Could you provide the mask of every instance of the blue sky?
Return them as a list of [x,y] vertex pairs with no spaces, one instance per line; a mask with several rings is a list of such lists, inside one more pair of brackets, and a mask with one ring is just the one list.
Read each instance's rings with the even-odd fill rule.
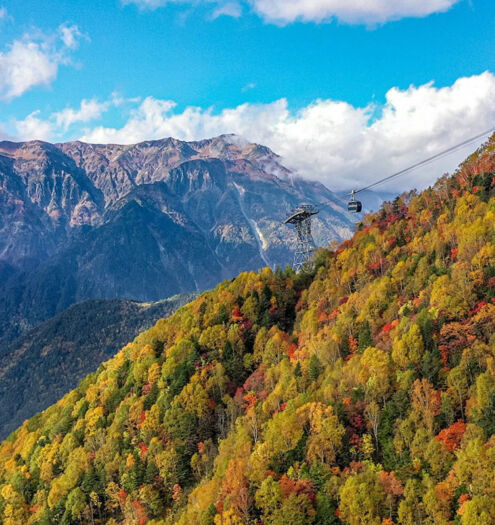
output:
[[[333,187],[346,186],[339,181],[339,172],[363,181],[381,174],[383,162],[390,159],[389,172],[417,159],[417,155],[435,152],[495,124],[495,24],[495,3],[490,0],[370,0],[368,12],[360,12],[358,0],[201,0],[193,1],[137,0],[124,4],[118,0],[91,1],[25,0],[0,2],[0,135],[14,139],[66,140],[80,137],[101,142],[130,142],[172,134],[187,140],[224,132],[240,133],[248,139],[266,143],[287,158],[288,165],[307,177],[313,175]],[[418,177],[418,186],[431,180],[430,171]],[[355,175],[357,169],[366,171],[366,175]]]

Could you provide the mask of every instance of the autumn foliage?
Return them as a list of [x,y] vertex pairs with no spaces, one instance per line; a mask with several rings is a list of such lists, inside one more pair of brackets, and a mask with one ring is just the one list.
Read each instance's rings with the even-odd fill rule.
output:
[[442,430],[436,437],[437,441],[443,444],[448,451],[454,451],[460,446],[462,438],[466,430],[466,424],[461,419],[447,428]]
[[290,269],[244,273],[206,293],[138,337],[52,407],[28,420],[0,445],[0,523],[7,525],[90,524],[215,525],[414,525],[418,524],[473,525],[495,523],[495,223],[495,140],[491,140],[449,176],[444,176],[433,188],[404,195],[363,219],[351,240],[316,254],[314,272],[296,274]]

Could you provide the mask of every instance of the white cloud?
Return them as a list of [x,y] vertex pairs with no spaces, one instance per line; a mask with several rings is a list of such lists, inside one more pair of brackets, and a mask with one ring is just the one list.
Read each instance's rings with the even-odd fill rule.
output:
[[8,15],[7,9],[4,7],[0,7],[0,20],[6,19]]
[[[297,21],[308,22],[329,22],[335,19],[347,24],[374,24],[383,23],[408,17],[423,17],[436,13],[445,12],[461,0],[244,0],[244,3],[250,5],[254,11],[266,21],[282,25]],[[219,4],[214,13],[238,17],[242,14],[242,7],[237,1],[225,0],[122,0],[123,4],[135,4],[141,9],[155,9],[173,3],[182,3],[196,6],[214,3]]]
[[76,49],[81,35],[77,26],[62,25],[56,35],[28,34],[8,45],[5,51],[0,53],[0,99],[9,100],[20,96],[35,86],[49,85],[57,76],[59,65],[69,64],[68,51]]
[[62,24],[59,28],[60,38],[65,46],[69,49],[76,49],[79,45],[81,38],[85,37],[79,29],[77,25],[72,25]]
[[121,0],[123,5],[135,4],[141,11],[153,10],[171,4],[178,4],[191,5],[195,7],[202,6],[207,6],[212,8],[209,18],[213,20],[221,16],[227,16],[235,18],[239,18],[242,14],[241,0],[159,0]]
[[246,92],[256,88],[256,83],[249,83],[242,88],[242,92]]
[[227,16],[235,18],[239,18],[242,14],[242,9],[241,5],[237,2],[227,2],[226,4],[220,5],[216,8],[212,14],[212,18],[215,19],[221,16]]
[[[344,189],[361,186],[410,165],[495,125],[495,76],[488,71],[480,75],[458,79],[452,86],[438,88],[432,83],[403,90],[394,87],[387,92],[384,106],[355,107],[345,102],[332,100],[318,100],[296,113],[291,112],[284,98],[269,104],[245,104],[216,113],[210,108],[187,107],[183,112],[175,112],[176,105],[173,101],[145,98],[131,113],[125,125],[120,128],[98,127],[84,131],[82,140],[101,143],[135,143],[143,140],[171,136],[186,140],[196,140],[227,133],[236,133],[251,141],[267,145],[282,156],[285,164],[304,177],[320,180],[333,189]],[[454,156],[396,182],[396,186],[419,187],[431,182],[446,169],[451,169],[472,150],[472,145]]]
[[108,110],[111,105],[116,106],[122,104],[122,100],[115,96],[110,101],[100,102],[96,99],[83,99],[78,109],[68,108],[53,113],[46,119],[41,118],[39,110],[33,112],[24,119],[10,122],[17,140],[55,140],[61,137],[74,125],[80,123],[86,123],[100,118],[104,112]]
[[335,18],[344,23],[357,24],[370,24],[383,23],[408,17],[423,17],[435,13],[446,11],[461,0],[250,0],[256,12],[268,21],[283,24],[290,23],[298,20],[306,22],[321,22],[330,21]]
[[51,117],[51,119],[54,123],[60,132],[66,132],[71,125],[79,122],[86,123],[101,117],[101,116],[108,108],[110,104],[109,102],[99,102],[98,100],[94,99],[89,100],[83,99],[80,105],[79,109],[67,108],[55,113]]
[[125,5],[134,4],[141,9],[155,9],[159,7],[162,7],[168,3],[176,3],[181,1],[179,0],[122,0],[122,4]]
[[7,140],[11,141],[15,140],[15,137],[8,133],[4,125],[2,124],[0,124],[0,140]]
[[19,121],[15,121],[16,137],[17,140],[41,140],[48,141],[52,139],[54,135],[53,123],[49,121],[44,120],[39,117],[40,111],[38,110],[33,112],[24,119]]
[[47,85],[56,78],[58,67],[58,63],[56,59],[46,52],[43,45],[39,43],[31,41],[15,41],[9,48],[6,53],[0,53],[0,96],[5,99],[11,99],[19,96],[32,87],[39,85]]

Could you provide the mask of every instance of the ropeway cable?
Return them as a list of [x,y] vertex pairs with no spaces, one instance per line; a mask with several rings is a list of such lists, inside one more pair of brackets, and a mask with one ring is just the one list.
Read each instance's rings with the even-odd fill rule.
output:
[[495,132],[495,127],[488,130],[447,149],[440,152],[430,157],[392,174],[369,185],[358,190],[352,190],[351,195],[353,196],[363,191],[367,190],[411,171],[420,167],[425,166],[458,150],[465,146],[470,144],[491,133]]

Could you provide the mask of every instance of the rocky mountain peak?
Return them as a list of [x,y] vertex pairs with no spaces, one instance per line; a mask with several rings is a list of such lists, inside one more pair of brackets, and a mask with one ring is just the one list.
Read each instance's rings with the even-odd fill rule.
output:
[[[5,188],[0,197],[0,261],[15,271],[7,283],[0,283],[0,302],[7,306],[0,313],[0,324],[39,321],[80,300],[94,298],[126,298],[140,300],[156,300],[177,293],[206,289],[242,271],[277,265],[284,266],[292,260],[295,233],[282,223],[288,211],[303,202],[315,203],[321,210],[313,225],[317,243],[323,245],[350,235],[354,225],[342,200],[322,185],[294,178],[275,153],[262,145],[250,143],[235,135],[224,135],[191,143],[168,137],[131,145],[89,144],[79,141],[57,144],[35,141],[22,143],[0,142],[0,185]],[[34,311],[37,304],[43,304],[42,312]]]

